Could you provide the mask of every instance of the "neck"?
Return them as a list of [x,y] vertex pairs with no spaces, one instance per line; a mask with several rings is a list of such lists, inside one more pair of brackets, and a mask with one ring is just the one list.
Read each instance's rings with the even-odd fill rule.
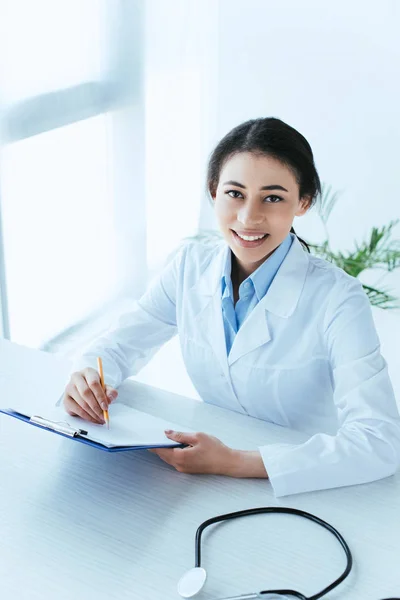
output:
[[258,264],[254,264],[254,266],[246,266],[246,267],[239,263],[236,256],[232,252],[231,257],[231,278],[233,287],[239,287],[242,282],[258,268],[263,261]]
[[255,263],[248,265],[244,265],[240,263],[234,253],[231,250],[231,278],[233,286],[239,287],[242,282],[261,266],[273,253],[277,249],[275,248],[271,253],[266,256],[261,260]]

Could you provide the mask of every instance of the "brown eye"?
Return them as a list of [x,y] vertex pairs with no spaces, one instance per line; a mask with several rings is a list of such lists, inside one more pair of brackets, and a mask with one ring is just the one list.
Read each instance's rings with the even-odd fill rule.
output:
[[283,198],[274,195],[270,195],[264,199],[264,201],[268,201],[270,203],[278,203],[284,200],[283,199]]
[[242,195],[239,191],[235,190],[230,190],[226,192],[224,192],[228,195],[233,198],[238,198],[238,196],[234,195],[230,195],[233,194],[239,194],[239,196],[243,196]]

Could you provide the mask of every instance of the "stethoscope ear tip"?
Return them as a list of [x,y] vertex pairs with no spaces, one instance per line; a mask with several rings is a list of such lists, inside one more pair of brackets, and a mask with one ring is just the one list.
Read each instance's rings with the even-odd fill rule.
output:
[[178,583],[177,588],[179,595],[184,598],[190,598],[198,594],[203,587],[207,576],[205,569],[201,567],[194,567],[185,573],[181,578]]

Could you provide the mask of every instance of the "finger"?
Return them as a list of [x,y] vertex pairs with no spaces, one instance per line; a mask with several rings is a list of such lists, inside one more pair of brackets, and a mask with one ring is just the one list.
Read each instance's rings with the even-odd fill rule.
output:
[[108,402],[110,403],[116,399],[118,395],[118,391],[110,386],[106,385],[106,390],[105,390]]
[[72,416],[77,416],[85,420],[98,424],[98,421],[91,415],[82,408],[71,396],[67,396],[64,401],[65,408],[68,414]]
[[71,402],[75,403],[74,406],[77,404],[90,416],[90,420],[94,422],[99,423],[100,421],[97,416],[90,408],[81,397],[71,377],[70,381],[66,387],[64,394],[64,404],[67,410]]
[[182,432],[178,432],[171,430],[165,430],[165,435],[170,439],[175,441],[179,443],[186,444],[193,446],[199,443],[199,434],[197,433]]
[[94,395],[85,378],[81,375],[73,380],[73,381],[78,392],[78,396],[74,394],[75,393],[70,394],[78,403],[81,406],[87,411],[94,414],[100,421],[104,421],[103,415],[103,411]]
[[93,369],[86,369],[83,373],[85,379],[88,386],[91,391],[94,398],[101,410],[108,410],[108,402],[106,394],[101,385],[99,374]]
[[71,386],[68,390],[69,395],[73,402],[77,405],[89,416],[91,421],[97,424],[104,424],[104,419],[102,416],[101,420],[98,415],[94,412],[81,396],[79,392],[75,386]]
[[91,402],[98,408],[95,411],[86,400],[83,394],[82,385],[80,390],[76,384],[72,384],[67,388],[67,392],[72,399],[86,412],[94,419],[96,423],[104,423],[104,420],[102,412],[94,401]]

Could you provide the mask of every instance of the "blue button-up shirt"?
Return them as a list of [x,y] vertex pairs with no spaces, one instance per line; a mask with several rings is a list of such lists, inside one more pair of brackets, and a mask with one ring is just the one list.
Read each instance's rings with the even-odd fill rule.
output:
[[222,309],[227,352],[229,354],[235,337],[239,329],[247,317],[260,300],[264,297],[289,250],[293,241],[293,236],[289,233],[286,238],[267,260],[255,271],[240,284],[239,291],[239,298],[235,306],[234,304],[233,289],[231,277],[231,251],[227,251],[227,256],[222,277]]

